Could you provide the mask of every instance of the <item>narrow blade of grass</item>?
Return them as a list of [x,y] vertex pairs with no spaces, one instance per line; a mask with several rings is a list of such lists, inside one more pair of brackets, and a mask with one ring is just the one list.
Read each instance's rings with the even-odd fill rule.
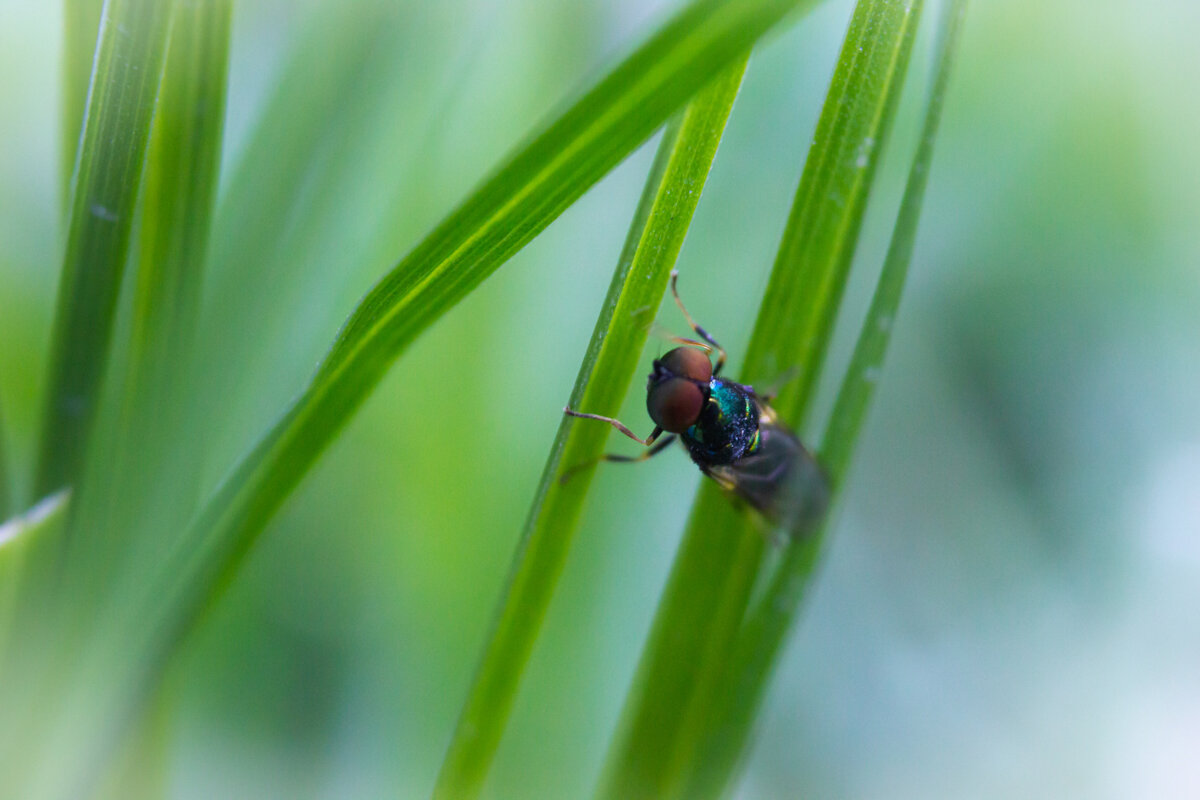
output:
[[[272,243],[282,237],[309,172],[308,165],[317,160],[322,149],[346,122],[339,100],[364,79],[363,71],[373,50],[386,44],[378,35],[389,27],[383,23],[388,4],[380,2],[326,4],[317,9],[289,56],[242,152],[238,154],[216,216],[220,237],[212,244],[212,261],[217,272],[250,270],[272,251]],[[231,293],[220,298],[224,303],[238,299]]]
[[820,450],[822,459],[835,486],[843,481],[862,426],[873,398],[908,273],[939,124],[965,14],[967,0],[944,0],[933,67],[934,71],[920,138],[907,181],[883,268],[847,372],[843,379]]
[[[160,549],[187,523],[197,503],[201,437],[187,435],[193,407],[191,378],[196,324],[202,295],[203,273],[213,213],[224,120],[231,9],[230,0],[175,0],[175,17],[150,139],[128,339],[114,344],[114,387],[109,387],[79,494],[79,506],[71,527],[91,530],[90,542],[75,541],[82,581],[109,592],[108,571],[125,567],[122,542],[150,537]],[[81,602],[87,606],[101,599],[85,597]]]
[[60,113],[60,145],[59,162],[61,178],[61,191],[64,217],[69,210],[70,187],[80,141],[103,4],[103,0],[63,0],[63,48],[62,91]]
[[[569,400],[569,407],[611,417],[618,412],[697,205],[746,67],[743,57],[686,107],[681,119],[667,127]],[[582,468],[563,484],[564,470],[598,460],[611,429],[564,417],[542,474],[494,625],[443,763],[434,797],[471,798],[479,793],[504,730],[523,673],[562,570],[594,471]]]
[[110,0],[105,9],[72,196],[70,221],[50,350],[49,375],[34,496],[42,496],[73,482],[80,467],[86,437],[96,409],[101,379],[104,373],[121,279],[123,272],[168,32],[171,4],[155,0]]
[[[364,124],[355,114],[353,99],[372,90],[371,70],[379,68],[377,53],[392,46],[389,36],[395,29],[398,4],[374,1],[353,3],[322,3],[311,16],[297,42],[287,56],[277,82],[236,161],[218,207],[211,253],[210,301],[202,321],[206,383],[199,388],[206,402],[225,409],[228,396],[241,396],[262,377],[254,373],[253,355],[260,350],[263,333],[281,325],[298,301],[286,291],[295,285],[296,254],[288,250],[301,238],[296,227],[311,236],[343,227],[332,223],[344,186],[330,182],[329,172],[342,165],[329,165],[329,150],[346,135],[362,134]],[[319,201],[328,205],[312,214],[307,206]],[[365,146],[350,147],[362,159]]]
[[[197,500],[193,453],[171,446],[182,437],[194,326],[214,197],[223,124],[231,5],[229,0],[172,0],[176,12],[157,103],[146,156],[145,195],[139,222],[140,242],[127,341],[114,341],[103,399],[66,530],[68,545],[22,561],[28,578],[15,605],[22,653],[14,668],[19,679],[0,685],[0,705],[7,710],[0,724],[0,768],[13,792],[64,797],[86,782],[80,775],[104,763],[119,743],[111,735],[65,740],[72,744],[57,756],[46,741],[84,716],[79,704],[60,700],[79,679],[73,663],[92,629],[144,576],[144,566],[157,560],[187,521]],[[92,686],[106,679],[103,670],[87,674]]]
[[177,0],[171,40],[150,146],[138,269],[133,305],[129,375],[138,395],[146,396],[147,412],[160,405],[178,406],[181,385],[190,365],[211,230],[224,127],[232,0]]
[[[271,516],[383,376],[390,364],[412,340],[530,240],[642,142],[723,69],[744,56],[756,41],[804,0],[702,0],[688,6],[521,149],[389,273],[359,305],[305,391],[226,478],[169,555],[149,565],[135,591],[112,600],[106,614],[88,634],[88,648],[67,666],[79,678],[68,682],[72,690],[47,696],[50,732],[44,739],[46,753],[72,752],[111,740],[136,714],[161,679],[170,655],[228,580]],[[42,761],[36,781],[67,787],[78,786],[79,774],[48,774],[51,765]]]
[[[438,30],[427,18],[437,14],[427,5],[370,0],[364,3],[322,3],[285,60],[277,84],[236,163],[220,202],[212,245],[199,357],[203,376],[197,389],[204,407],[228,419],[206,442],[209,463],[223,466],[241,454],[277,410],[292,399],[312,366],[313,357],[284,357],[326,346],[337,322],[370,279],[437,221],[439,174],[423,182],[412,165],[438,170],[413,130],[430,123],[434,104],[446,101],[433,75],[441,75],[449,56],[422,52],[418,42]],[[306,309],[303,332],[297,335],[296,316]],[[379,248],[381,238],[404,244]],[[389,196],[397,197],[404,207],[393,208]],[[440,142],[445,130],[436,126],[435,139]]]
[[[891,122],[905,72],[921,3],[892,0],[861,0],[855,11],[818,125],[745,361],[743,378],[751,381],[772,378],[794,367],[801,374],[783,390],[776,406],[784,418],[795,423],[804,418],[829,340],[852,258],[880,150]],[[757,519],[733,506],[710,481],[701,487],[638,668],[597,796],[604,798],[673,797],[683,793],[713,712],[714,697],[762,566],[765,540]]]
[[[844,482],[851,455],[872,400],[908,272],[937,130],[965,13],[966,0],[948,0],[943,4],[931,86],[921,136],[911,167],[885,261],[848,370],[843,379],[820,453],[836,490]],[[817,538],[809,544],[790,548],[780,569],[741,632],[731,662],[728,681],[724,682],[719,714],[705,746],[694,783],[696,797],[717,796],[718,791],[700,792],[700,788],[721,789],[727,786],[746,747],[773,668],[796,616],[816,559]]]
[[5,444],[3,414],[0,412],[0,520],[6,520],[11,513],[12,501],[12,492],[9,482]]
[[[0,681],[8,678],[10,649],[15,649],[12,630],[26,573],[25,566],[34,557],[33,552],[41,547],[61,530],[65,520],[69,493],[61,492],[45,499],[23,514],[0,523]],[[21,647],[27,646],[29,642],[20,642]],[[5,739],[0,733],[0,742]]]

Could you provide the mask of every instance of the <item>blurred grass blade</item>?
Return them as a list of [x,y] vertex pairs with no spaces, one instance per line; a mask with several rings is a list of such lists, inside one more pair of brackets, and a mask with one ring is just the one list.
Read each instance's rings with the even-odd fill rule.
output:
[[[683,114],[667,127],[570,397],[569,407],[607,416],[617,415],[701,194],[745,70],[744,56],[691,102]],[[562,484],[564,470],[599,459],[611,429],[606,426],[563,418],[531,507],[494,625],[443,762],[435,796],[443,799],[477,797],[501,738],[526,665],[564,565],[594,471],[584,468]]]
[[138,268],[133,304],[130,362],[131,379],[137,394],[144,395],[148,414],[158,406],[180,404],[180,386],[190,366],[197,318],[201,299],[204,267],[212,223],[224,125],[230,34],[231,0],[177,0],[169,50],[150,145]]
[[[173,650],[226,583],[270,517],[382,377],[391,363],[414,338],[523,246],[666,121],[668,117],[733,62],[743,57],[757,40],[804,0],[705,0],[688,6],[514,155],[388,274],[364,299],[305,391],[220,485],[168,556],[147,564],[136,585],[110,599],[108,612],[89,630],[85,651],[69,664],[72,691],[54,694],[47,753],[93,746],[96,740],[107,741],[126,725],[160,681]],[[77,776],[40,774],[39,779],[70,787]],[[84,715],[66,712],[77,704],[89,711]]]
[[[48,540],[52,539],[63,524],[68,501],[68,492],[61,492],[43,500],[25,513],[0,524],[0,667],[7,666],[11,629],[23,582],[26,562],[35,556],[30,554]],[[8,676],[0,675],[0,680]],[[23,641],[22,646],[29,644]]]
[[14,603],[16,631],[23,653],[10,666],[17,677],[1,687],[0,707],[7,709],[0,731],[0,768],[13,792],[28,796],[73,794],[120,743],[110,734],[88,737],[89,727],[79,724],[80,737],[56,756],[47,741],[63,729],[74,729],[87,703],[66,700],[75,684],[99,686],[109,678],[102,669],[81,680],[74,663],[92,629],[145,577],[145,565],[156,563],[185,525],[197,501],[193,453],[173,446],[185,432],[191,341],[200,295],[200,280],[212,211],[223,125],[231,7],[229,0],[175,0],[163,4],[168,14],[176,8],[158,96],[147,104],[155,111],[145,158],[145,191],[138,227],[140,237],[129,321],[114,338],[102,401],[84,459],[83,477],[73,495],[66,548],[44,548],[42,556],[23,560],[24,585]]
[[[211,466],[223,467],[239,456],[285,404],[292,400],[368,280],[373,279],[441,216],[443,175],[417,176],[417,169],[438,171],[450,160],[433,158],[416,131],[428,124],[436,141],[444,142],[445,127],[432,124],[433,106],[455,96],[437,84],[451,55],[438,47],[430,54],[415,44],[437,39],[439,11],[428,5],[370,0],[364,3],[320,3],[281,68],[279,78],[221,195],[213,238],[200,339],[200,404],[228,421],[206,437],[206,481],[213,478]],[[483,55],[465,39],[449,51]],[[398,244],[380,248],[383,238]]]
[[[844,377],[820,451],[836,492],[844,482],[847,466],[873,396],[908,271],[939,122],[966,7],[966,0],[947,0],[942,5],[931,85],[920,139],[909,174],[884,265],[847,372]],[[717,719],[709,726],[710,738],[698,759],[692,797],[715,796],[728,784],[745,749],[775,662],[796,617],[817,553],[819,536],[809,542],[792,548],[740,635],[722,692]]]
[[[860,0],[851,21],[746,356],[742,379],[749,382],[773,379],[795,367],[801,375],[784,388],[776,405],[783,418],[795,423],[804,418],[819,371],[820,355],[827,347],[857,240],[879,153],[887,133],[901,89],[920,8],[918,1]],[[597,796],[604,798],[675,797],[684,792],[713,711],[715,696],[762,565],[765,539],[757,518],[734,507],[709,480],[702,484],[638,668]]]
[[119,288],[123,272],[168,31],[171,5],[157,0],[112,0],[105,6],[77,171],[74,178],[70,220],[50,349],[49,375],[34,496],[42,496],[73,482],[81,463],[85,439],[95,412],[101,379],[105,368]]
[[13,493],[10,486],[5,445],[3,414],[0,414],[0,520],[6,520],[11,513]]
[[63,46],[62,89],[60,115],[60,150],[59,159],[64,217],[69,209],[71,183],[80,141],[102,10],[104,0],[63,0]]
[[800,372],[783,387],[774,405],[798,428],[804,424],[827,350],[850,267],[880,152],[898,103],[922,3],[914,0],[860,0],[856,7],[805,166],[747,354],[745,375],[756,380],[770,379],[791,368]]
[[385,45],[379,35],[390,27],[385,24],[388,4],[380,2],[322,4],[307,23],[301,40],[293,49],[243,151],[239,155],[217,212],[217,228],[222,234],[212,243],[212,261],[219,270],[245,271],[262,259],[275,241],[282,238],[313,161],[317,160],[323,146],[346,124],[338,101],[364,79],[363,72],[374,49]]
[[[114,387],[107,390],[96,435],[90,447],[73,527],[85,526],[94,533],[87,542],[72,542],[79,549],[80,580],[107,589],[107,570],[123,566],[118,538],[134,539],[149,531],[160,547],[171,539],[163,533],[184,527],[197,504],[200,456],[196,450],[200,437],[188,437],[188,423],[194,410],[191,381],[196,324],[202,295],[203,272],[212,219],[224,122],[231,8],[231,0],[174,0],[175,16],[149,146],[128,340],[114,343]],[[99,598],[83,598],[84,605],[98,602]]]
[[[316,9],[290,54],[225,187],[218,206],[211,249],[211,276],[206,313],[202,322],[206,383],[199,388],[206,402],[217,406],[261,379],[261,368],[256,373],[251,354],[260,352],[265,331],[292,324],[289,313],[295,315],[294,274],[299,259],[291,247],[312,246],[311,241],[293,245],[299,236],[294,227],[315,238],[328,229],[338,230],[336,212],[346,188],[321,169],[332,170],[339,179],[348,171],[346,164],[328,165],[330,148],[344,136],[359,134],[364,126],[350,100],[370,89],[372,68],[380,69],[378,53],[387,50],[396,27],[397,5],[374,0],[360,3],[323,3]],[[364,157],[362,142],[350,149],[358,159]],[[339,239],[341,259],[352,244]],[[313,214],[306,205],[326,203]]]
[[908,272],[939,123],[965,13],[966,0],[944,0],[934,64],[934,73],[920,139],[912,164],[882,271],[847,373],[844,378],[820,449],[822,460],[836,486],[844,480],[852,453],[875,391]]

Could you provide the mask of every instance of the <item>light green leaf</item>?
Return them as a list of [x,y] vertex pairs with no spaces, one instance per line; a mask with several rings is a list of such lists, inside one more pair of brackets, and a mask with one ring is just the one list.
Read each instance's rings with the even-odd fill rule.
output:
[[141,220],[141,242],[132,313],[129,378],[133,393],[144,396],[145,412],[181,403],[182,385],[190,365],[212,223],[224,125],[230,34],[231,0],[177,0],[166,67],[151,139],[144,208]]
[[[401,27],[414,5],[368,0],[364,2],[318,4],[290,52],[223,189],[215,221],[199,355],[205,375],[198,389],[202,402],[236,418],[243,398],[267,396],[279,408],[292,394],[264,392],[261,385],[276,376],[258,360],[275,360],[273,331],[292,329],[313,273],[336,274],[352,287],[364,270],[358,251],[365,233],[355,227],[368,211],[351,201],[357,196],[347,177],[363,173],[389,189],[395,179],[370,146],[376,137],[389,140],[394,153],[408,153],[407,131],[380,121],[380,106],[398,105],[378,84],[398,81],[427,67],[410,67],[391,55]],[[209,447],[223,461],[243,452],[249,436],[261,433],[261,422],[252,427],[236,427],[228,435],[236,438],[232,445],[219,436]],[[422,115],[409,101],[394,116]],[[322,319],[305,319],[306,327],[321,325]],[[378,274],[380,260],[369,265]]]

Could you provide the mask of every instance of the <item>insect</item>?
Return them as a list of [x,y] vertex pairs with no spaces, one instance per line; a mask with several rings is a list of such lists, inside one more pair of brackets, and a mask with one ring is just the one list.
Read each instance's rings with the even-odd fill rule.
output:
[[[730,495],[750,505],[781,530],[812,530],[823,517],[830,501],[827,474],[794,433],[781,421],[766,397],[751,387],[719,377],[727,356],[720,344],[692,319],[679,296],[676,285],[678,272],[672,272],[670,286],[676,303],[700,341],[674,337],[680,345],[654,361],[647,383],[647,410],[656,427],[644,440],[616,419],[564,409],[566,415],[603,421],[648,448],[636,457],[606,454],[600,460],[618,462],[643,461],[663,451],[678,437],[699,469]],[[714,350],[717,355],[715,366],[709,357]],[[566,472],[564,481],[578,468]]]

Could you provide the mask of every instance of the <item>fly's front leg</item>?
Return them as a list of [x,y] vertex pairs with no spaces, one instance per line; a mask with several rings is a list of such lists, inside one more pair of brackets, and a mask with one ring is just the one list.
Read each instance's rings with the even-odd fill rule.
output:
[[663,432],[661,427],[656,426],[650,435],[644,439],[637,436],[627,427],[616,419],[593,414],[578,412],[566,407],[563,412],[569,416],[596,420],[609,424],[631,439],[647,447],[654,443]]
[[696,323],[687,310],[678,294],[677,287],[678,271],[673,269],[670,279],[670,287],[675,301],[689,325],[698,336],[713,347],[718,352],[718,357],[713,369],[713,375],[718,376],[726,361],[726,352],[716,340],[702,327]]
[[644,439],[638,437],[629,429],[616,419],[574,411],[569,408],[564,408],[564,413],[569,416],[595,420],[607,423],[635,441],[644,445],[648,448],[637,456],[626,456],[615,454],[605,454],[595,460],[576,465],[566,470],[560,478],[560,483],[564,483],[577,472],[603,461],[623,463],[633,463],[646,460],[667,448],[677,438],[673,434],[659,440],[663,430],[657,425],[650,435]]

